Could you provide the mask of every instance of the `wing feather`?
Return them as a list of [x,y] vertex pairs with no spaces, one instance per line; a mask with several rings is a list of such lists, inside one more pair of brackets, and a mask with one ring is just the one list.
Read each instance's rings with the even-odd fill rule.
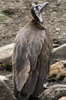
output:
[[[28,38],[25,34],[22,34],[21,38],[19,34],[17,35],[19,36],[17,36],[14,48],[13,55],[13,60],[12,58],[13,62],[13,69],[14,75],[16,86],[18,91],[20,91],[26,82],[28,78],[30,70],[32,73],[36,68],[37,61],[38,57],[40,54],[42,47],[44,43],[45,33],[44,29],[43,31],[42,31],[38,33],[38,36],[35,32],[35,34],[28,34]],[[28,39],[29,35],[31,37],[32,38]],[[42,34],[40,33],[42,32]]]
[[26,57],[26,43],[25,39],[21,40],[24,41],[22,43],[19,41],[15,41],[15,46],[14,47],[12,60],[14,61],[12,61],[13,65],[13,73],[14,77],[17,90],[20,91],[24,85],[29,75],[30,67],[30,62]]

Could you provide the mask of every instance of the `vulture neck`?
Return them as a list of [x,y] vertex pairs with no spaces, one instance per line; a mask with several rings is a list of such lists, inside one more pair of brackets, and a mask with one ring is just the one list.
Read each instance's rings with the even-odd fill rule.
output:
[[46,30],[42,24],[33,19],[30,21],[30,25],[31,24],[36,27],[41,29]]

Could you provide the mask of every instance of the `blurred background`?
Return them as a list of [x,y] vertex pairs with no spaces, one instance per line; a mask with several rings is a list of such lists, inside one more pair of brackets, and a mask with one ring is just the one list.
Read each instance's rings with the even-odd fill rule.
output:
[[50,4],[45,8],[43,12],[44,22],[44,26],[47,30],[50,34],[51,32],[52,38],[54,43],[58,43],[60,45],[66,42],[66,0],[0,0],[0,47],[11,43],[14,42],[14,39],[16,35],[21,28],[26,25],[27,21],[28,23],[29,21],[32,17],[31,18],[31,13],[30,11],[32,2],[38,3],[42,3],[46,1],[50,2]]

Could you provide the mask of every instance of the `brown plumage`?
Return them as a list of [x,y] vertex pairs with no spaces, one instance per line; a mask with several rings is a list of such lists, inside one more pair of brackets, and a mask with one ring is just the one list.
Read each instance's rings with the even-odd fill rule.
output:
[[[50,55],[51,55],[52,43],[50,33],[49,35],[43,26],[41,26],[41,24],[34,20],[31,20],[26,26],[19,31],[16,37],[14,47],[12,61],[13,59],[13,70],[14,80],[14,84],[16,96],[20,98],[20,100],[28,100],[28,99],[30,95],[34,97],[38,97],[43,85],[44,79],[45,79],[47,74],[48,74],[49,69]],[[25,97],[27,98],[22,98]]]

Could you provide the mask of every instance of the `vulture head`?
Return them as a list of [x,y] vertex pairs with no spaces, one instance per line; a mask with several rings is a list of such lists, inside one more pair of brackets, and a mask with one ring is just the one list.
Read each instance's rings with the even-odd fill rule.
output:
[[41,13],[44,7],[50,3],[48,2],[46,2],[42,4],[36,4],[38,5],[33,4],[33,8],[32,6],[31,11],[32,16],[34,19],[35,20],[38,22],[43,23],[43,19]]

